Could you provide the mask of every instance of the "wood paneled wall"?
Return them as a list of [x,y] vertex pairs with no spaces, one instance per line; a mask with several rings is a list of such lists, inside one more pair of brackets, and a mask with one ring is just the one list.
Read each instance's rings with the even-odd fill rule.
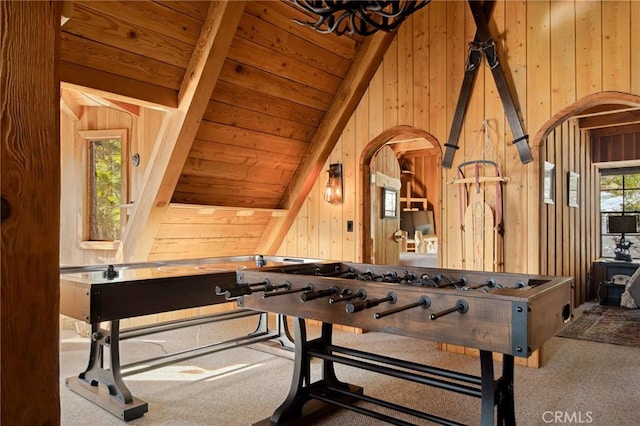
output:
[[[554,164],[555,177],[553,192],[554,204],[541,204],[540,261],[540,273],[552,275],[573,276],[575,280],[574,304],[577,306],[595,296],[590,278],[591,263],[598,254],[599,195],[598,170],[592,163],[588,133],[580,130],[572,119],[555,128],[549,135],[540,153],[542,159]],[[569,207],[568,202],[568,172],[579,173],[578,207]]]
[[149,256],[149,260],[163,260],[196,258],[216,256],[234,256],[256,254],[256,249],[265,231],[281,220],[287,213],[283,210],[259,209],[248,209],[225,207],[204,206],[172,203],[163,220]]
[[[112,263],[116,262],[116,246],[84,241],[86,234],[86,196],[87,174],[86,141],[79,133],[86,130],[126,129],[130,149],[124,161],[131,161],[131,156],[136,152],[140,157],[140,164],[137,168],[129,164],[129,201],[135,203],[139,196],[146,169],[152,150],[162,126],[164,112],[141,107],[138,115],[106,107],[86,106],[80,108],[79,121],[66,114],[61,114],[61,165],[62,171],[61,238],[60,265],[86,265]],[[286,210],[235,208],[180,204],[172,204],[164,218],[155,239],[148,260],[161,260],[254,254],[265,230],[274,225],[286,214]]]
[[[60,257],[60,265],[85,265],[111,263],[115,262],[116,248],[99,248],[100,244],[85,243],[87,217],[86,212],[87,170],[86,141],[78,132],[86,130],[126,129],[129,149],[122,162],[129,161],[129,201],[133,203],[137,200],[153,145],[156,139],[164,113],[156,110],[141,107],[138,115],[106,107],[84,106],[80,108],[79,121],[66,114],[61,114],[61,172],[62,192],[61,196]],[[140,155],[140,165],[136,167],[131,166],[131,157],[135,152]]]
[[[455,166],[465,159],[478,159],[477,143],[482,122],[488,119],[493,155],[502,168],[503,175],[511,179],[504,187],[504,253],[518,253],[504,259],[504,271],[539,273],[542,268],[539,254],[548,248],[539,242],[547,230],[541,229],[540,160],[539,150],[546,150],[542,141],[533,140],[554,114],[590,94],[606,91],[640,94],[640,55],[631,55],[640,49],[640,32],[632,28],[631,22],[640,22],[640,1],[585,1],[575,2],[523,1],[497,1],[490,24],[494,34],[499,34],[498,42],[501,64],[507,73],[526,131],[532,138],[530,145],[542,144],[533,148],[534,162],[522,165],[511,142],[512,137],[493,78],[484,65],[480,69],[470,101],[453,168],[442,172],[440,219],[438,223],[442,266],[455,268],[461,266],[460,231],[457,190],[446,183],[454,177]],[[278,253],[289,255],[310,255],[328,258],[362,261],[362,237],[358,232],[366,218],[361,218],[360,156],[367,143],[389,127],[404,124],[427,131],[443,145],[447,140],[462,80],[468,44],[475,34],[475,26],[466,2],[431,2],[400,27],[398,34],[332,154],[329,161],[343,163],[345,196],[344,204],[329,206],[321,198],[322,178],[317,182]],[[563,223],[576,219],[575,214],[586,215],[580,223],[580,239],[596,238],[591,232],[596,212],[582,208],[561,214]],[[579,137],[562,149],[562,159],[584,158],[581,176],[588,178],[592,170],[585,167],[588,147]],[[562,258],[563,263],[572,261],[562,257],[572,249],[561,245],[559,237],[551,254]],[[595,254],[588,250],[576,261],[581,271]],[[563,267],[553,272],[575,274],[576,267]],[[346,220],[355,221],[355,233],[346,232]],[[583,198],[589,189],[582,179]],[[584,289],[578,288],[577,295],[584,294]],[[494,194],[488,193],[490,206]]]

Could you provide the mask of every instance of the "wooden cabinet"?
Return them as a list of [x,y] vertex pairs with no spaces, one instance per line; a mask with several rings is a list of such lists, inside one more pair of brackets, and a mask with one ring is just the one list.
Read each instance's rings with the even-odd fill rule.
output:
[[603,305],[616,306],[620,306],[620,299],[621,295],[624,290],[624,286],[609,283],[612,276],[619,274],[631,276],[640,265],[640,263],[634,262],[617,261],[612,259],[599,259],[592,264],[592,273],[596,294],[594,296],[598,298]]

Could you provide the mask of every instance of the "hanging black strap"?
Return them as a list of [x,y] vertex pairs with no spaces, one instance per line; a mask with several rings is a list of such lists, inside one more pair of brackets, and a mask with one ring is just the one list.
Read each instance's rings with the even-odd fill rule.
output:
[[484,8],[476,1],[470,1],[469,3],[477,29],[476,35],[480,34],[481,37],[487,40],[484,52],[488,65],[492,72],[514,140],[513,143],[517,149],[522,163],[524,164],[532,161],[532,157],[530,151],[528,143],[528,136],[524,132],[523,126],[514,101],[509,89],[504,71],[501,67],[498,58],[496,46],[492,39],[488,26],[489,15],[485,13]]
[[442,164],[446,168],[450,168],[452,164],[455,151],[460,148],[457,145],[462,125],[477,72],[476,71],[480,62],[482,53],[475,49],[470,45],[466,67],[462,85],[455,112],[449,136],[448,141],[445,145],[446,149]]
[[442,164],[446,168],[451,168],[455,151],[459,148],[457,145],[462,125],[479,65],[483,54],[486,58],[488,65],[491,70],[514,138],[513,142],[516,146],[522,163],[533,161],[531,155],[527,141],[529,136],[524,133],[522,124],[508,86],[505,76],[498,59],[496,46],[491,36],[488,26],[488,21],[495,3],[493,0],[481,1],[468,0],[477,28],[473,41],[470,45],[465,73],[448,140],[445,145],[446,149]]
[[[474,85],[478,67],[479,67],[482,57],[482,49],[480,45],[484,38],[479,29],[477,29],[474,39],[469,48],[467,61],[465,68],[465,72],[448,140],[445,145],[446,149],[442,164],[443,167],[448,168],[452,167],[453,158],[456,151],[459,147],[457,145],[464,118],[468,105],[470,95]],[[496,1],[491,0],[483,3],[481,7],[485,16],[490,16]]]

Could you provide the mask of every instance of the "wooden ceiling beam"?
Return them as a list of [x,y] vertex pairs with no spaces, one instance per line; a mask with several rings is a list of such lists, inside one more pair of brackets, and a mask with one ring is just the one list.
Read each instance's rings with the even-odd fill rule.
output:
[[[140,115],[140,106],[129,102],[105,98],[98,94],[94,93],[88,89],[79,91],[71,88],[67,85],[61,89],[61,105],[62,111],[70,115],[73,120],[79,120],[83,112],[83,107],[88,106],[100,106],[110,108],[131,114],[137,117]],[[159,109],[159,107],[154,106],[154,108]]]
[[81,92],[80,95],[85,97],[92,103],[88,106],[101,106],[128,113],[138,117],[140,113],[140,106],[121,101],[109,99],[96,94],[91,93],[87,93]]
[[72,118],[73,121],[78,121],[82,116],[82,105],[79,104],[70,93],[69,90],[61,89],[60,103],[61,111],[65,113]]
[[620,104],[601,104],[587,109],[575,115],[575,118],[581,118],[598,115],[608,114],[616,112],[621,112],[623,111],[637,109],[628,105]]
[[592,138],[597,138],[602,137],[622,135],[636,133],[640,133],[640,123],[631,124],[620,126],[616,126],[592,129],[589,133]]
[[140,112],[140,108],[138,105],[130,104],[129,103],[116,100],[107,99],[103,99],[113,108],[127,112],[139,118]]
[[436,156],[440,154],[439,149],[432,148],[428,148],[430,149],[414,150],[405,152],[402,157],[404,159],[420,158],[423,157]]
[[151,250],[154,240],[170,202],[215,85],[244,9],[245,3],[236,1],[212,1],[197,44],[180,89],[178,99],[178,108],[167,115],[152,152],[140,193],[140,198],[136,201],[121,243],[116,256],[119,261],[128,262],[146,260]]
[[284,195],[279,207],[287,211],[286,217],[276,226],[265,232],[261,241],[257,247],[258,252],[268,254],[274,254],[281,244],[318,177],[326,161],[365,92],[371,79],[378,68],[396,33],[387,33],[380,31],[368,37],[356,55],[348,72],[340,85],[324,118],[317,130],[295,174]]
[[404,152],[418,150],[423,150],[427,149],[434,148],[433,144],[425,139],[414,139],[412,140],[407,140],[395,142],[390,140],[389,144],[390,148],[396,153],[400,152]]
[[634,109],[636,110],[631,110],[607,114],[580,118],[578,120],[579,127],[584,130],[625,125],[636,123],[640,123],[640,109]]
[[164,110],[177,107],[177,91],[136,81],[79,65],[63,62],[60,64],[61,72],[61,87],[98,96],[131,104]]

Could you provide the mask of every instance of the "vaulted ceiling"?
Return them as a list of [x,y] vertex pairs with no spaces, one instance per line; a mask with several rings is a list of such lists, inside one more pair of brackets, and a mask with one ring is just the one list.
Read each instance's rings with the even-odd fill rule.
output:
[[133,226],[126,237],[132,243],[153,230],[144,224],[158,223],[154,219],[170,202],[234,207],[284,209],[293,217],[310,189],[379,64],[394,35],[382,33],[366,38],[318,33],[295,22],[310,19],[289,2],[158,1],[80,1],[68,3],[63,14],[60,72],[63,87],[79,89],[112,102],[165,108],[170,112],[151,161],[155,177],[146,183],[133,215]]
[[[123,242],[142,255],[151,243],[140,245],[143,236],[154,235],[162,215],[170,203],[180,203],[245,208],[281,209],[287,217],[265,240],[278,241],[293,220],[392,41],[394,34],[380,32],[366,38],[318,33],[295,22],[310,19],[288,1],[147,1],[86,1],[64,2],[60,62],[60,76],[64,88],[78,89],[88,94],[82,102],[91,102],[92,95],[116,108],[133,111],[140,105],[164,108],[169,111],[149,163],[155,172],[143,184],[141,198],[137,201]],[[578,118],[580,127],[590,129],[640,121],[640,110],[609,106],[583,112]],[[63,105],[73,107],[72,93],[62,90]],[[394,145],[400,155],[411,147],[412,141]]]

